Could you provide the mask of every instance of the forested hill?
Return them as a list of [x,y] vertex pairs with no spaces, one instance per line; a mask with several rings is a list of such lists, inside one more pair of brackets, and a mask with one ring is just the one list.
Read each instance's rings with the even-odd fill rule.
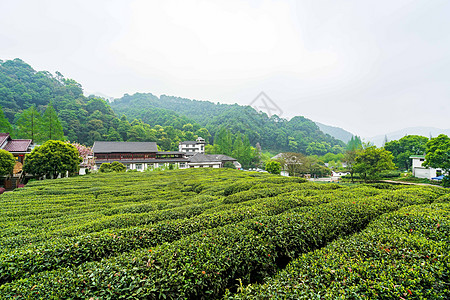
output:
[[[24,119],[23,115],[35,108],[38,114],[42,114],[51,103],[56,111],[63,128],[64,134],[67,139],[88,145],[92,145],[95,140],[124,141],[156,141],[163,150],[174,150],[178,148],[178,142],[187,139],[193,139],[197,135],[205,135],[206,130],[194,122],[171,112],[154,111],[152,118],[153,127],[139,120],[128,119],[115,114],[108,102],[101,98],[95,97],[84,97],[81,85],[74,80],[65,78],[61,73],[57,72],[55,76],[46,71],[35,71],[30,65],[19,59],[4,61],[0,60],[0,107],[14,130],[10,131],[11,126],[3,126],[0,131],[9,132],[15,138],[31,138],[25,130],[27,124],[20,124],[19,121]],[[43,141],[35,140],[38,144]]]
[[[261,145],[262,149],[274,152],[287,151],[321,155],[330,152],[341,152],[344,143],[322,132],[314,122],[303,117],[295,117],[290,120],[282,119],[275,116],[270,118],[265,114],[256,112],[253,108],[246,106],[222,104],[203,101],[198,101],[163,95],[159,98],[151,94],[141,94],[127,95],[110,103],[101,98],[92,96],[84,97],[81,84],[72,79],[65,78],[59,71],[54,75],[46,71],[37,71],[20,59],[4,61],[0,60],[0,107],[6,117],[0,112],[0,131],[9,132],[15,138],[31,138],[26,121],[28,116],[36,117],[38,121],[46,111],[53,107],[61,124],[64,135],[68,140],[90,145],[96,140],[123,141],[155,141],[164,150],[176,150],[179,141],[195,139],[199,135],[212,142],[216,134],[222,129],[227,129],[231,132],[233,141],[241,134],[243,140],[248,137],[252,146]],[[3,126],[2,124],[9,121],[12,125]],[[45,141],[34,138],[37,143]],[[37,127],[32,130],[43,130]]]
[[111,103],[112,109],[119,115],[125,114],[129,119],[139,118],[152,125],[155,114],[164,111],[169,119],[171,113],[190,119],[207,128],[213,137],[223,126],[230,129],[233,134],[238,132],[248,136],[252,145],[259,143],[265,150],[301,152],[308,154],[324,154],[328,152],[340,152],[344,146],[343,142],[323,133],[315,123],[308,119],[298,116],[288,120],[273,116],[269,118],[266,114],[257,112],[249,106],[245,106],[214,103],[207,101],[199,101],[163,95],[159,97],[149,93],[137,93],[133,95],[127,95]]

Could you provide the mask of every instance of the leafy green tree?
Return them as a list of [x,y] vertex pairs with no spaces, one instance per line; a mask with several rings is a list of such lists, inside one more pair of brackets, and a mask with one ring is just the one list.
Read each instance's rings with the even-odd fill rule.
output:
[[408,135],[400,139],[388,142],[385,144],[384,148],[392,153],[394,157],[394,162],[398,168],[404,170],[408,170],[411,168],[412,164],[410,156],[415,155],[423,155],[426,150],[426,145],[429,139],[425,137],[416,135]]
[[361,151],[361,149],[357,150],[357,149],[353,150],[347,150],[344,154],[343,162],[346,164],[346,170],[350,173],[351,177],[351,181],[353,184],[354,180],[354,176],[356,169],[356,158],[358,155],[359,151]]
[[242,161],[242,159],[244,156],[244,145],[242,139],[241,133],[239,131],[236,135],[235,140],[233,144],[232,156],[240,161]]
[[56,112],[50,103],[42,116],[40,126],[40,136],[43,141],[50,140],[64,140],[64,135],[63,128],[59,119]]
[[437,168],[441,168],[444,172],[445,176],[444,178],[443,185],[446,186],[450,185],[449,179],[450,175],[450,139],[447,135],[441,134],[438,137],[432,138],[427,142],[426,147],[426,152],[425,161],[422,165]]
[[1,149],[0,150],[0,176],[10,175],[13,171],[16,161],[13,155],[9,152],[5,150]]
[[308,162],[306,156],[300,153],[288,152],[287,153],[283,153],[275,160],[281,163],[282,169],[288,172],[290,177],[291,176],[297,176],[304,175],[309,173],[309,169]]
[[270,161],[266,163],[265,170],[270,173],[279,175],[281,172],[281,166],[280,162],[276,161]]
[[395,164],[393,162],[393,157],[392,153],[388,151],[383,148],[378,148],[375,146],[371,146],[359,151],[355,159],[355,163],[354,168],[357,173],[361,174],[362,178],[367,182],[368,180],[375,179],[380,172],[384,170],[390,170],[395,168]]
[[232,136],[230,131],[224,127],[222,127],[214,139],[214,145],[215,149],[214,149],[217,154],[223,154],[231,156],[233,147],[232,142]]
[[5,116],[3,111],[1,107],[0,108],[0,132],[4,133],[8,133],[13,134],[12,126],[11,125],[7,118]]
[[211,135],[207,129],[205,128],[202,128],[198,129],[195,133],[198,137],[202,137],[205,141],[207,143],[209,143],[209,138],[210,140]]
[[60,175],[64,177],[66,173],[72,174],[78,172],[80,164],[82,160],[76,147],[68,143],[60,141],[49,140],[41,146],[34,148],[30,154],[26,154],[23,169],[26,172],[39,176],[46,175],[47,177],[55,179]]
[[31,139],[34,141],[40,142],[41,138],[39,134],[39,128],[41,124],[41,116],[34,105],[33,105],[28,109],[19,114],[15,123],[16,127],[17,127],[15,136],[19,138]]
[[110,169],[115,172],[125,172],[126,170],[126,166],[123,164],[117,161],[115,161],[111,163]]

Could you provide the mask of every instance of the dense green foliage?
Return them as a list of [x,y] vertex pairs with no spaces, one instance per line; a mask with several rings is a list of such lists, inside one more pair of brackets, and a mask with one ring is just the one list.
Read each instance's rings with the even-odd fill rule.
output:
[[[0,106],[9,121],[13,126],[12,131],[8,129],[7,124],[3,122],[0,113],[0,125],[4,132],[10,132],[14,138],[31,138],[36,142],[40,143],[50,139],[62,139],[61,128],[66,139],[84,144],[92,145],[95,140],[122,141],[156,141],[162,150],[177,150],[178,142],[184,140],[192,140],[199,136],[209,139],[208,131],[196,124],[185,118],[175,119],[173,112],[166,119],[161,111],[155,112],[152,116],[152,122],[145,123],[139,120],[128,121],[126,117],[119,118],[113,111],[108,102],[101,98],[84,96],[81,85],[72,79],[67,79],[58,71],[54,77],[51,73],[44,71],[38,72],[20,59],[0,61]],[[165,123],[165,119],[173,121]],[[188,124],[187,129],[183,126]]]
[[426,152],[425,161],[423,165],[435,168],[441,168],[445,176],[442,182],[443,186],[450,187],[450,138],[446,135],[442,134],[435,138],[432,138],[427,142],[426,147]]
[[[217,154],[225,154],[237,158],[245,168],[259,166],[261,158],[261,148],[272,153],[289,151],[312,155],[323,155],[327,153],[342,153],[345,146],[343,142],[323,133],[315,123],[303,117],[298,116],[288,120],[258,112],[249,106],[231,105],[185,99],[163,95],[159,98],[151,94],[142,94],[126,95],[110,104],[103,99],[94,96],[84,97],[81,85],[72,79],[65,78],[57,71],[55,76],[45,71],[38,72],[20,59],[0,61],[0,106],[12,127],[0,117],[0,125],[3,131],[11,133],[13,138],[31,138],[39,144],[51,139],[68,140],[91,146],[94,141],[156,141],[163,151],[176,151],[180,141],[194,140],[201,135],[207,143],[215,145],[210,150]],[[222,139],[223,132],[230,131],[231,138]],[[224,146],[225,141],[230,143]]]
[[155,114],[166,116],[161,122],[173,125],[169,122],[185,117],[207,128],[214,139],[216,135],[223,128],[227,128],[234,134],[240,133],[248,137],[252,146],[259,142],[263,149],[280,152],[284,151],[299,152],[310,155],[314,154],[322,155],[328,152],[339,153],[343,151],[344,143],[323,133],[315,123],[303,117],[298,116],[288,120],[273,116],[269,118],[266,114],[257,112],[252,108],[248,106],[221,104],[204,101],[198,101],[163,95],[159,98],[151,94],[137,93],[133,95],[127,95],[114,101],[111,106],[116,113],[125,115],[130,118],[139,118],[146,122],[151,122]]
[[277,161],[270,161],[266,163],[265,168],[266,171],[272,174],[280,174],[282,168],[281,167],[281,163]]
[[[211,299],[234,297],[262,298],[278,288],[287,293],[300,288],[305,295],[324,295],[324,287],[314,283],[285,286],[281,281],[288,272],[310,272],[318,283],[340,285],[346,294],[353,292],[357,295],[359,290],[344,287],[349,269],[366,268],[370,263],[363,264],[357,256],[370,250],[372,245],[383,245],[384,249],[395,249],[393,245],[387,245],[388,233],[396,229],[387,222],[399,214],[409,213],[413,220],[414,205],[424,205],[421,214],[429,223],[412,223],[404,220],[406,234],[398,236],[405,245],[427,242],[428,251],[410,247],[416,252],[403,251],[415,271],[392,267],[387,277],[379,276],[374,291],[378,292],[378,287],[396,285],[398,290],[444,297],[447,292],[441,283],[447,280],[442,274],[448,274],[448,256],[446,265],[442,253],[448,250],[448,204],[429,204],[438,201],[446,203],[450,198],[447,190],[439,188],[393,186],[386,184],[352,186],[346,187],[335,184],[313,184],[299,178],[289,178],[262,173],[222,169],[189,169],[159,172],[99,174],[27,184],[26,188],[0,197],[0,298],[99,298],[106,299],[129,298],[153,299],[166,298]],[[399,266],[402,261],[378,249],[380,255],[370,255],[375,272],[394,263]],[[316,276],[323,273],[320,268],[322,261],[332,265],[337,279]],[[403,281],[403,274],[413,277],[418,273],[428,280]],[[422,265],[421,251],[426,251],[433,266]],[[296,266],[306,257],[311,263],[312,269]],[[417,240],[422,230],[423,225],[431,240]],[[289,281],[302,280],[306,277],[291,276]],[[330,254],[320,257],[318,250]],[[269,284],[274,289],[258,288]],[[242,288],[252,283],[251,289]],[[360,235],[349,236],[360,231]]]
[[426,145],[429,139],[425,137],[421,136],[413,135],[408,135],[400,139],[388,142],[384,146],[384,148],[392,153],[394,158],[393,161],[396,165],[398,169],[403,170],[410,170],[412,163],[410,156],[415,155],[421,155],[425,154],[426,149]]
[[347,144],[346,150],[349,151],[354,151],[358,150],[362,148],[362,142],[361,138],[357,136],[353,136]]
[[365,181],[375,179],[379,176],[380,172],[386,170],[391,170],[395,168],[393,161],[393,157],[391,153],[383,148],[376,148],[376,146],[370,146],[356,152],[355,163],[353,167],[355,172],[360,174],[360,175]]
[[[302,176],[309,175],[313,177],[323,177],[331,175],[331,170],[325,166],[323,161],[315,156],[306,156],[300,153],[292,153],[288,152],[277,155],[276,161],[280,162],[283,170],[288,172],[289,176]],[[340,157],[341,154],[333,155],[335,154],[330,154],[331,156],[336,157]]]
[[12,133],[13,131],[11,124],[7,118],[5,116],[3,111],[0,105],[0,132],[5,133]]
[[26,172],[38,176],[44,176],[55,179],[59,176],[65,177],[67,172],[69,174],[77,173],[79,169],[79,165],[82,161],[82,160],[76,147],[68,143],[60,141],[49,140],[42,145],[34,148],[31,153],[26,154],[23,169]]
[[12,154],[6,150],[0,149],[0,176],[4,176],[7,175],[12,174],[14,166],[16,162],[16,160]]
[[117,161],[115,161],[111,163],[102,163],[99,169],[99,171],[103,173],[114,172],[125,172],[126,170],[126,166],[123,164]]
[[440,204],[414,205],[385,215],[372,223],[360,233],[336,241],[322,249],[301,255],[298,259],[290,263],[287,268],[262,285],[249,286],[236,296],[229,295],[228,299],[270,299],[274,298],[289,299],[358,299],[448,299],[450,292],[448,285],[449,276],[450,224],[450,203]]

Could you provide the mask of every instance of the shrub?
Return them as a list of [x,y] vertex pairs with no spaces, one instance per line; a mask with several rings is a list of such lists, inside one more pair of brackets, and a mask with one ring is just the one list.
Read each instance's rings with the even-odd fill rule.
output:
[[273,174],[279,175],[281,172],[281,166],[280,162],[274,161],[270,161],[266,163],[265,170],[270,173]]
[[0,176],[8,175],[12,173],[15,165],[16,161],[13,155],[9,152],[5,150],[1,149],[0,150]]
[[111,163],[110,168],[112,171],[117,172],[125,172],[126,170],[126,166],[123,164],[117,161],[115,161]]
[[103,173],[112,172],[111,168],[111,164],[109,163],[102,163],[99,169],[99,171]]

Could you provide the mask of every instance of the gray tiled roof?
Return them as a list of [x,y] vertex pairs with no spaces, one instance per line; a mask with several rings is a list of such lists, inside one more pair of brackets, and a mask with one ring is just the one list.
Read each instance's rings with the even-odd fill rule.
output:
[[221,160],[215,158],[210,155],[200,154],[202,153],[197,153],[197,154],[189,158],[189,161],[192,163],[200,163],[217,162],[221,162]]
[[117,142],[99,141],[95,141],[93,147],[92,151],[95,153],[135,153],[158,152],[157,148],[157,144],[154,142]]
[[193,163],[201,163],[216,162],[231,161],[235,161],[237,160],[233,158],[225,155],[209,154],[204,154],[198,153],[193,156],[189,158],[189,161]]
[[226,155],[218,154],[220,155],[215,154],[211,154],[213,155],[209,155],[221,161],[237,161],[237,159],[230,157]]

